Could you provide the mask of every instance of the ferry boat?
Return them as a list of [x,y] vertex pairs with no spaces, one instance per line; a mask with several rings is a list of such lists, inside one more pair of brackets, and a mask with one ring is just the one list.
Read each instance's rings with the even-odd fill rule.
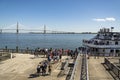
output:
[[104,28],[100,29],[98,33],[97,32],[96,36],[89,40],[83,40],[83,46],[85,46],[88,53],[89,54],[90,52],[90,55],[103,56],[120,56],[120,32],[113,32],[113,28],[114,29],[112,26],[110,30],[110,28]]

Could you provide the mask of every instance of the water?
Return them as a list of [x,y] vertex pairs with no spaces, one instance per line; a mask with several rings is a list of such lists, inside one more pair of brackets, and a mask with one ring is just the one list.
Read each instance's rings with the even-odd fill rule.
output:
[[70,49],[74,49],[80,47],[82,44],[82,40],[85,39],[89,39],[95,36],[95,34],[29,34],[25,33],[17,34],[8,34],[2,33],[4,34],[0,34],[0,48],[5,48],[5,46],[6,46],[11,49],[15,49],[16,47],[17,46],[22,49],[26,49],[28,46],[30,49],[34,49],[38,47],[43,48],[59,48]]

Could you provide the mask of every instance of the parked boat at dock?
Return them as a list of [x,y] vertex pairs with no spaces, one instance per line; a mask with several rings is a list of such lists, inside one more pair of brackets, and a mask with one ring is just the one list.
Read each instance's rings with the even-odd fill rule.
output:
[[85,46],[88,52],[92,54],[90,55],[96,55],[111,56],[120,56],[120,32],[114,32],[108,28],[104,28],[100,29],[100,30],[97,34],[96,36],[89,40],[83,40],[83,46]]

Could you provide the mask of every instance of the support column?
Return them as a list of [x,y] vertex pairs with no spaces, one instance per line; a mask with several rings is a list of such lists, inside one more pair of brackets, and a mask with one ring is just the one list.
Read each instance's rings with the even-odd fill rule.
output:
[[44,25],[44,34],[46,34],[46,25]]

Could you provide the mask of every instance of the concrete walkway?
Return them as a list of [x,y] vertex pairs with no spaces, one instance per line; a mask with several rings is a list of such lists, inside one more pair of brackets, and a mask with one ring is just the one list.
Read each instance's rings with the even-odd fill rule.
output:
[[[29,75],[32,74],[36,73],[36,68],[39,62],[40,62],[46,59],[47,58],[35,58],[34,60],[34,55],[26,54],[16,54],[16,57],[12,59],[10,59],[0,62],[0,80],[65,80],[65,77],[67,76],[63,76],[58,78],[57,75],[59,74],[60,70],[61,69],[58,69],[60,65],[60,62],[54,64],[52,68],[53,72],[52,70],[51,76],[47,76],[43,77],[45,76],[41,76],[34,78],[29,78]],[[63,60],[67,57],[63,56]],[[41,55],[40,57],[42,57]]]
[[89,80],[114,80],[110,74],[109,73],[104,67],[101,63],[105,62],[104,61],[104,57],[99,57],[99,59],[94,59],[94,57],[90,57],[90,59],[88,59],[88,68],[89,72],[88,70],[89,74]]

